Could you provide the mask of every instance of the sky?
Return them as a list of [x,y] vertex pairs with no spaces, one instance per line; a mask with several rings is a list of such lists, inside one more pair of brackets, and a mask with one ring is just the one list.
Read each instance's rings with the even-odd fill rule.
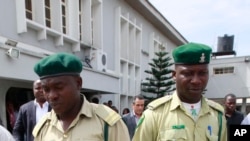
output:
[[217,52],[217,38],[222,37],[226,34],[229,36],[234,35],[234,43],[233,50],[236,51],[237,56],[245,56],[250,55],[250,0],[149,0],[154,6],[174,27],[182,36],[190,42],[197,42],[209,45],[213,48],[213,52]]

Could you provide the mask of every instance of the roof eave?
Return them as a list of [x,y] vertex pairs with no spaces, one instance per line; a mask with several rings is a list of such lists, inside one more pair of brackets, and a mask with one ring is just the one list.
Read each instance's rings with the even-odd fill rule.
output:
[[147,0],[125,0],[127,3],[137,11],[146,19],[153,25],[164,35],[167,37],[177,45],[177,46],[188,43],[188,42],[167,20],[151,3]]

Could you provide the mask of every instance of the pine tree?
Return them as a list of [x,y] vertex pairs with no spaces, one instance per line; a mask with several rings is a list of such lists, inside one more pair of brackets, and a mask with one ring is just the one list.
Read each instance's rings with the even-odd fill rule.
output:
[[149,102],[155,99],[162,97],[172,91],[175,90],[175,87],[171,86],[175,84],[175,81],[173,81],[172,74],[172,70],[170,67],[174,64],[170,62],[171,60],[172,59],[168,56],[168,52],[159,51],[161,52],[155,52],[156,58],[152,58],[152,62],[148,63],[151,67],[151,70],[145,70],[144,72],[151,75],[149,76],[151,77],[147,77],[144,82],[141,83],[142,87],[141,89],[143,92],[150,93],[151,97],[147,95],[143,94],[144,96]]

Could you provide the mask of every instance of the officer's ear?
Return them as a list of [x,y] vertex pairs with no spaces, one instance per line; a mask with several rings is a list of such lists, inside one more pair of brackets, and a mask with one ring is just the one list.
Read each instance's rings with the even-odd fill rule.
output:
[[78,90],[81,90],[82,86],[82,78],[80,76],[76,76],[75,79]]
[[176,78],[176,71],[174,69],[172,72],[172,76],[175,82]]

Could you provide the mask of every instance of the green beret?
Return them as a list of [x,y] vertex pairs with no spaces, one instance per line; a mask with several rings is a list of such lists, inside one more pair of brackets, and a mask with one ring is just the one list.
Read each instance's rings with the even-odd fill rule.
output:
[[80,74],[82,70],[82,64],[81,60],[74,55],[73,54],[65,53],[57,53],[59,54],[54,54],[46,57],[42,59],[34,66],[34,70],[40,78],[41,79],[47,78],[50,77],[66,75],[80,75]]
[[189,65],[200,64],[207,64],[211,61],[210,60],[212,49],[208,46],[203,44],[195,43],[187,43],[189,44],[182,45],[178,47],[173,50],[172,55],[174,59],[174,63],[177,64],[185,64]]

